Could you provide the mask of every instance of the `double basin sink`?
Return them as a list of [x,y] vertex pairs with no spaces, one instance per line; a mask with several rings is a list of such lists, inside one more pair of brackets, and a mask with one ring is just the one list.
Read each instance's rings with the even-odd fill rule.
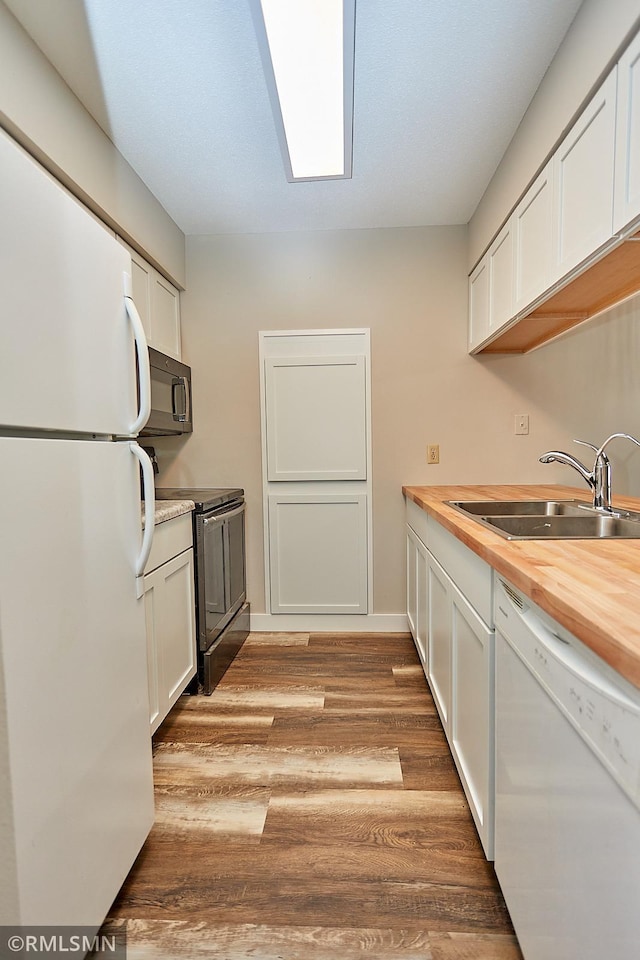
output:
[[606,514],[579,500],[534,500],[528,501],[446,501],[449,505],[507,539],[527,540],[548,539],[629,539],[640,538],[640,513],[621,511]]

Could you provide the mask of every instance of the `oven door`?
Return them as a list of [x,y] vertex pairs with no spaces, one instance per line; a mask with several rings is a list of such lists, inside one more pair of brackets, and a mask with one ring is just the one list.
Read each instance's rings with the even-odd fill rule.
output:
[[198,643],[201,651],[209,649],[246,599],[245,566],[244,502],[219,508],[196,517]]

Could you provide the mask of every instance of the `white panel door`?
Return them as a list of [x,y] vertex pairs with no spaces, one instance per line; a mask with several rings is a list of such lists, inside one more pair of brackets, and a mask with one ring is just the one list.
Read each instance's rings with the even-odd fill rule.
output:
[[449,594],[450,579],[434,558],[429,553],[427,570],[428,582],[428,679],[445,732],[449,738],[452,689],[451,660],[451,606]]
[[8,136],[0,130],[0,289],[2,293],[3,343],[0,353],[0,425],[26,429],[128,435],[137,412],[133,337],[125,309],[123,275],[130,272],[130,255],[114,237]]
[[553,192],[552,163],[551,160],[534,182],[518,205],[513,215],[514,259],[514,315],[523,310],[547,289],[551,282],[551,275],[553,232]]
[[406,590],[407,616],[409,628],[417,648],[418,604],[418,585],[417,580],[418,558],[418,539],[411,527],[407,525],[406,532]]
[[480,345],[489,336],[489,272],[488,255],[486,254],[473,271],[469,279],[469,348],[472,349]]
[[189,549],[168,561],[144,577],[144,589],[147,636],[147,653],[149,673],[149,697],[151,733],[155,732],[196,672],[195,602],[194,593],[193,549]]
[[451,583],[452,695],[450,741],[454,757],[487,858],[493,859],[494,791],[494,633],[483,622],[457,588]]
[[160,351],[181,360],[181,342],[179,292],[166,278],[155,272],[152,282],[152,332],[153,346]]
[[0,889],[11,894],[0,898],[0,923],[98,925],[104,918],[153,822],[153,799],[143,600],[137,600],[134,570],[140,539],[139,469],[127,443],[11,438],[0,438],[0,528],[0,662],[4,691],[0,707],[0,768],[10,799],[0,818]]
[[618,65],[618,93],[617,104],[616,137],[615,198],[614,205],[614,233],[620,232],[634,220],[640,216],[640,33],[622,57]]
[[561,278],[613,236],[613,196],[616,110],[616,70],[614,69],[553,156],[554,170],[555,248],[554,281]]
[[489,332],[493,333],[498,330],[513,317],[513,246],[512,221],[510,219],[500,232],[492,244],[488,252],[489,276]]
[[269,496],[269,526],[271,586],[271,613],[325,613],[362,614],[367,612],[367,495],[312,495]]
[[364,356],[273,358],[265,359],[267,476],[269,481],[325,480],[359,480],[367,477],[366,366]]

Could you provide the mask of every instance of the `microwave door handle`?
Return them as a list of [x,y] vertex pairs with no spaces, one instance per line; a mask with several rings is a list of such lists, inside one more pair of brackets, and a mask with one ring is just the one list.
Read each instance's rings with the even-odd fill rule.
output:
[[182,379],[184,387],[184,401],[185,417],[185,421],[190,422],[192,418],[191,413],[191,393],[190,384],[186,377],[183,377]]
[[127,273],[123,273],[125,294],[124,301],[127,314],[132,327],[137,357],[139,409],[137,417],[130,427],[130,435],[137,435],[147,422],[151,412],[151,376],[148,346],[141,318],[131,295],[132,291],[132,285],[131,276]]
[[[187,418],[187,386],[185,377],[175,377],[172,381],[172,413],[174,421],[184,422]],[[177,404],[176,398],[180,390],[181,398],[181,402]]]

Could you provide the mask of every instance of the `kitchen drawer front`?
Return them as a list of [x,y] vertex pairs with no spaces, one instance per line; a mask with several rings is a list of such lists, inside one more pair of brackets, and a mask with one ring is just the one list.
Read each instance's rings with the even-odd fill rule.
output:
[[407,497],[406,502],[406,522],[413,530],[426,546],[427,543],[428,531],[428,514]]
[[493,628],[493,585],[492,568],[465,545],[441,526],[438,522],[428,515],[427,547],[438,561],[488,627]]
[[151,552],[143,573],[147,574],[193,545],[192,522],[192,513],[187,513],[162,522],[155,526]]

